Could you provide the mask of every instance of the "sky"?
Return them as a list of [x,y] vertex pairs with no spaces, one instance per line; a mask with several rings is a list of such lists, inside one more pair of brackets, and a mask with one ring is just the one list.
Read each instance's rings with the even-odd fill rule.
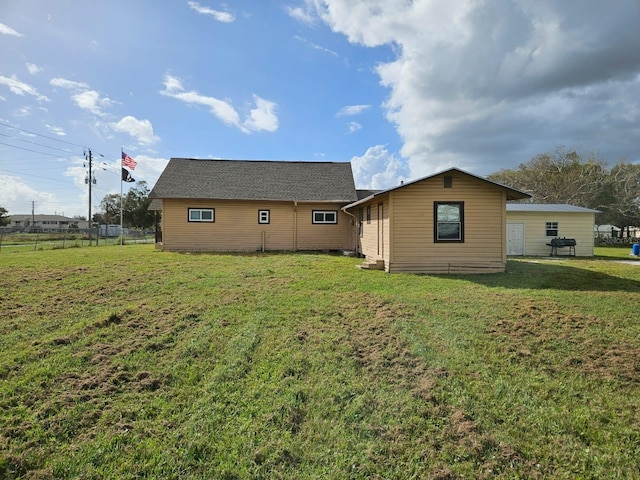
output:
[[59,214],[85,217],[89,214],[88,154],[91,150],[93,176],[91,210],[94,214],[107,194],[125,192],[136,183],[121,183],[120,157],[123,150],[138,163],[131,176],[152,188],[170,157],[264,160],[351,162],[357,188],[384,189],[455,166],[483,177],[503,169],[513,169],[537,155],[565,147],[615,165],[620,159],[640,163],[640,3],[636,0],[282,0],[184,1],[124,0],[0,0],[0,206],[15,214]]

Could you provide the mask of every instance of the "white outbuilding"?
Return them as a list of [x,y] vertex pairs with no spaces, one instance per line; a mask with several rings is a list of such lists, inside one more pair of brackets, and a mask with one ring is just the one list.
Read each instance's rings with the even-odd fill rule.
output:
[[[586,257],[594,255],[594,233],[595,217],[597,210],[565,204],[506,204],[507,256],[549,256],[553,253],[559,255],[573,255]],[[575,239],[575,248],[563,247],[552,250],[551,244],[553,239]]]

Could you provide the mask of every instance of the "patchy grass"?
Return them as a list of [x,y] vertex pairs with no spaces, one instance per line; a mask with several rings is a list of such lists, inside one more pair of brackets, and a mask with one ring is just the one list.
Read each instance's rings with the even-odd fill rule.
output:
[[596,259],[528,260],[510,261],[507,274],[471,276],[392,275],[353,268],[360,260],[339,256],[307,254],[225,255],[163,253],[142,245],[118,249],[104,247],[27,253],[0,257],[3,275],[0,296],[0,478],[432,478],[635,478],[640,470],[640,292],[640,267]]

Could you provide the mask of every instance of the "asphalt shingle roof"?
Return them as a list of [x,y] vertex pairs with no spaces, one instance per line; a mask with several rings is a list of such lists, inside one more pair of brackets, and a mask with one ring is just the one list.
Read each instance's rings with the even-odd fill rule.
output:
[[354,202],[357,197],[350,163],[326,162],[249,161],[243,160],[215,160],[172,158],[150,193],[150,199],[178,198],[232,200],[264,200],[314,202]]

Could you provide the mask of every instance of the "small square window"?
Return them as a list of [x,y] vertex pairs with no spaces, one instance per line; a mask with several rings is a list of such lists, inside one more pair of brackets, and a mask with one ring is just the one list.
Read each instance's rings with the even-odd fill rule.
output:
[[270,210],[259,210],[258,213],[258,223],[261,224],[269,224],[270,222]]
[[546,236],[553,237],[557,237],[558,235],[558,222],[546,222]]

